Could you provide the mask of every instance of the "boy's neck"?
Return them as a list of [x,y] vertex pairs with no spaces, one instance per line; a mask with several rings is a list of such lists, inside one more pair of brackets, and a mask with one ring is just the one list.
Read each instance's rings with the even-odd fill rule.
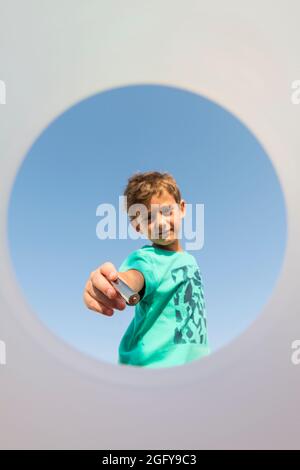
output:
[[153,242],[152,245],[154,247],[168,251],[177,251],[182,252],[184,251],[181,246],[179,240],[173,240],[175,241],[168,245],[160,245]]

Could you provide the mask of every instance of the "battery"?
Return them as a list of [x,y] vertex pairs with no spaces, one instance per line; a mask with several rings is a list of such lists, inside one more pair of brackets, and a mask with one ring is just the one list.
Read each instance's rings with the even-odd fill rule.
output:
[[111,283],[117,291],[118,291],[125,301],[127,305],[132,306],[137,304],[140,300],[140,295],[129,287],[122,279],[118,276],[116,281],[114,281],[110,280]]

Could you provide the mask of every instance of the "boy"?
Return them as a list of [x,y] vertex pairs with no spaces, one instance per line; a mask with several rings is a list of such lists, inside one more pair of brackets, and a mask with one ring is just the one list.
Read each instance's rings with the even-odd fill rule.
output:
[[84,296],[84,301],[88,308],[107,315],[113,315],[113,308],[124,309],[125,301],[108,281],[116,279],[118,274],[132,289],[139,293],[141,300],[135,307],[135,315],[122,338],[119,347],[119,364],[149,367],[165,367],[181,365],[210,353],[207,334],[206,312],[200,271],[194,256],[183,250],[178,237],[182,219],[185,215],[185,201],[181,199],[181,193],[173,177],[167,173],[153,172],[135,173],[128,181],[124,194],[126,201],[126,208],[132,224],[138,232],[141,231],[152,243],[134,251],[123,261],[117,274],[112,263],[104,263],[99,269],[92,273],[86,285]]

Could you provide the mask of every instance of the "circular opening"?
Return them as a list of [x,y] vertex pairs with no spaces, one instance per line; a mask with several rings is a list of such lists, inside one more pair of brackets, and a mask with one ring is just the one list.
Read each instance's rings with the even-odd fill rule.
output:
[[[182,234],[195,235],[181,240],[182,247],[194,256],[201,272],[206,309],[208,339],[211,353],[227,344],[244,331],[256,318],[271,295],[283,262],[287,233],[286,214],[283,195],[276,173],[263,147],[243,123],[219,105],[197,94],[173,87],[156,85],[135,85],[109,90],[84,100],[70,108],[49,125],[30,148],[17,174],[11,195],[8,214],[8,236],[12,261],[17,278],[26,299],[37,316],[53,333],[78,350],[104,362],[117,364],[120,340],[133,321],[135,309],[129,306],[109,317],[89,311],[83,303],[83,290],[90,273],[107,260],[119,267],[131,252],[151,243],[145,238],[135,238],[119,202],[128,178],[137,172],[154,171],[167,172],[174,176],[184,199],[190,206],[192,217],[188,219],[192,226]],[[114,208],[115,231],[108,227],[106,240],[99,237],[99,222],[103,221],[103,210],[108,206]],[[129,228],[126,234],[120,235],[120,226]]]

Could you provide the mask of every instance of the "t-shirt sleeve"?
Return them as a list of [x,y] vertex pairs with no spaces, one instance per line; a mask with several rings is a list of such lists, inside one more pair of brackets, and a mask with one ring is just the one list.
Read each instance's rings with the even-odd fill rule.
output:
[[119,267],[118,272],[124,272],[131,269],[134,269],[139,271],[143,274],[145,282],[143,289],[139,293],[142,299],[144,299],[152,294],[156,289],[158,284],[155,273],[153,262],[150,256],[141,252],[140,250],[135,250],[126,257]]

